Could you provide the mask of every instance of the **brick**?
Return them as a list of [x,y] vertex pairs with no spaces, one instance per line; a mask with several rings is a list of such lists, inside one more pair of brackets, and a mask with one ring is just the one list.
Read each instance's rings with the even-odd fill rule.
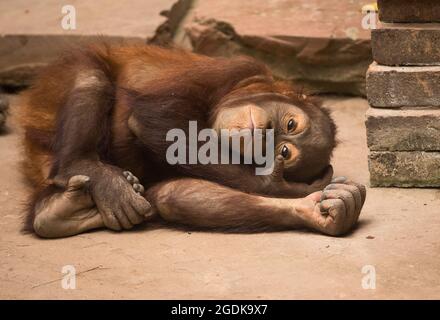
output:
[[387,65],[440,65],[440,24],[393,24],[381,23],[378,29],[372,30],[372,45],[373,59],[380,64]]
[[436,0],[378,0],[379,14],[379,20],[386,22],[440,22],[440,1]]
[[373,151],[440,151],[440,109],[422,109],[414,110],[386,109],[370,108],[367,112],[366,126],[368,147]]
[[440,106],[440,66],[394,67],[379,65],[373,61],[368,70],[366,82],[367,88],[367,97],[371,106],[378,107],[403,107],[407,106],[412,107]]
[[424,152],[420,151],[408,152],[371,151],[369,157],[370,183],[372,187],[440,187],[440,152]]

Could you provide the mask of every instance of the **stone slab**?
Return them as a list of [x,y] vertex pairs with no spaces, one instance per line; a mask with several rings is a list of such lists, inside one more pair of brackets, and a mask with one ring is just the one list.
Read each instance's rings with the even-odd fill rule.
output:
[[440,65],[440,24],[397,24],[381,23],[378,29],[372,30],[372,45],[373,59],[380,64],[393,66],[396,65]]
[[84,44],[99,41],[104,41],[108,43],[144,43],[146,39],[137,37],[103,36],[87,36],[73,35],[69,36],[59,35],[6,35],[0,37],[0,85],[2,86],[15,88],[28,86],[32,83],[32,79],[39,70],[46,65],[57,58],[61,53],[73,47]]
[[226,0],[199,0],[194,3],[173,37],[175,44],[212,56],[229,56],[240,54],[253,56],[267,64],[278,77],[293,80],[300,84],[319,92],[349,93],[359,95],[365,95],[365,73],[372,59],[369,30],[364,30],[361,25],[362,15],[361,9],[365,2],[361,0],[346,1],[332,0],[325,1],[317,0],[287,0],[277,1],[255,0],[232,1]]
[[440,151],[440,109],[424,109],[410,110],[370,108],[367,112],[366,117],[367,142],[370,150],[375,151]]
[[386,22],[440,22],[440,2],[437,0],[378,0],[379,16],[379,20]]
[[440,187],[440,152],[424,152],[420,151],[408,152],[371,151],[369,157],[370,183],[372,187]]
[[64,4],[57,0],[38,1],[16,0],[0,1],[0,86],[19,87],[29,85],[38,69],[55,59],[59,53],[73,45],[88,42],[104,40],[109,42],[144,43],[150,38],[154,36],[157,28],[167,20],[160,12],[169,9],[176,0],[151,0],[147,2],[140,0],[132,0],[129,5],[122,2],[99,0],[93,1],[79,0],[68,3],[75,7],[76,17],[76,30],[64,30],[60,24],[64,15],[61,10]]
[[368,100],[371,106],[378,107],[435,107],[440,106],[440,66],[434,66],[394,67],[379,65],[373,61],[368,70],[366,83]]

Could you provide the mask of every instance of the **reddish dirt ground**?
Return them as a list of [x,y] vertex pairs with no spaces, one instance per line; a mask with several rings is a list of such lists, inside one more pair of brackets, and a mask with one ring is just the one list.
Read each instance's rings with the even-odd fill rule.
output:
[[[66,299],[102,298],[163,299],[179,298],[186,299],[297,299],[320,298],[341,299],[440,298],[440,240],[439,189],[369,189],[366,203],[357,229],[345,238],[333,238],[305,231],[295,231],[253,234],[225,234],[205,232],[189,232],[144,226],[134,231],[119,233],[103,230],[64,239],[46,240],[20,233],[21,217],[26,190],[18,170],[19,151],[17,130],[12,118],[8,120],[9,133],[0,136],[0,299],[37,299],[41,298]],[[331,109],[339,127],[340,145],[335,153],[334,164],[337,175],[344,175],[363,183],[368,184],[367,152],[364,123],[364,115],[368,107],[365,100],[358,98],[327,98],[326,105]],[[73,265],[78,273],[75,290],[64,290],[61,285],[61,268],[66,265]],[[372,265],[376,272],[376,289],[362,289],[362,267]]]

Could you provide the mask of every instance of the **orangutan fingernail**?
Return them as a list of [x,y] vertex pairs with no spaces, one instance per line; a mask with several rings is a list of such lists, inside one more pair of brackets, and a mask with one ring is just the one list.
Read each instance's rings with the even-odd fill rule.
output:
[[334,187],[331,183],[330,185],[327,185],[324,189],[324,191],[330,190],[335,188]]
[[332,179],[332,183],[342,183],[346,181],[347,179],[346,177],[342,176],[338,177]]

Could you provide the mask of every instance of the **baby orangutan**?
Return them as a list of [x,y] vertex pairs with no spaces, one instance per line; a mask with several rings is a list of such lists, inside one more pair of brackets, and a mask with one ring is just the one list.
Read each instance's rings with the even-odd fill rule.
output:
[[[245,232],[301,228],[305,227],[333,236],[344,235],[356,224],[366,196],[365,187],[343,178],[332,179],[331,155],[335,145],[335,126],[328,113],[313,100],[296,92],[290,84],[275,80],[265,66],[249,58],[212,58],[178,50],[171,50],[150,46],[114,46],[98,45],[75,50],[44,70],[33,87],[26,93],[20,120],[24,128],[24,172],[33,185],[34,193],[30,201],[26,227],[42,237],[64,237],[103,227],[115,230],[127,229],[153,218],[197,228]],[[169,164],[166,155],[171,142],[166,137],[170,130],[179,129],[187,134],[189,121],[196,121],[198,131],[209,128],[219,132],[225,129],[274,131],[274,160],[273,172],[265,175],[255,175],[256,164],[181,163]]]

